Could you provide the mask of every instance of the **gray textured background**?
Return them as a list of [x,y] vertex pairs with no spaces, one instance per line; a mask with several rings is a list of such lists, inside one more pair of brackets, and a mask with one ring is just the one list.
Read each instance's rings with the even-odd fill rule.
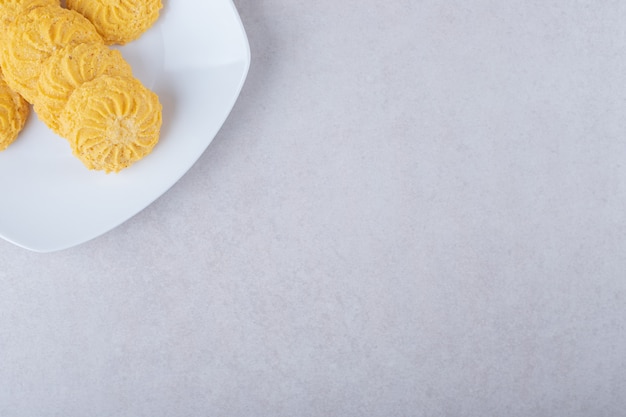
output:
[[0,240],[0,416],[451,416],[625,416],[626,400],[626,4],[622,1],[521,0],[312,1],[236,0],[251,42],[253,66],[239,102],[218,137],[186,176],[153,205],[117,229],[80,247],[53,254],[33,254]]

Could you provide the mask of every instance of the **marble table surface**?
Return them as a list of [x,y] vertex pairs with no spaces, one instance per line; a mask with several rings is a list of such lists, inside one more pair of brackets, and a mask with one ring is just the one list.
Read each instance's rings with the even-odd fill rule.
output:
[[621,416],[626,408],[626,29],[626,8],[622,2],[453,0],[331,1],[235,0],[252,46],[252,67],[240,98],[220,133],[187,175],[152,205],[113,231],[76,248],[40,255],[0,240],[0,415],[8,417],[57,416],[302,416]]

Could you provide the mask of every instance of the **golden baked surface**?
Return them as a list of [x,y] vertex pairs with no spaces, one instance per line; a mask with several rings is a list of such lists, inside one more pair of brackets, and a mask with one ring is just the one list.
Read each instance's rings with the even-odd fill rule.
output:
[[7,85],[0,70],[0,151],[4,150],[13,142],[14,142],[25,123],[29,113],[30,107],[27,102]]
[[162,108],[157,95],[146,88],[137,80],[129,77],[111,76],[103,75],[78,87],[70,97],[61,115],[61,132],[68,140],[75,155],[90,169],[104,170],[106,172],[118,172],[150,153],[157,142],[162,121]]
[[[88,168],[112,172],[119,172],[150,153],[158,141],[162,122],[162,107],[157,96],[132,76],[132,70],[119,51],[109,49],[92,23],[78,12],[60,7],[59,0],[0,0],[0,66],[5,71],[0,83],[0,151],[14,141],[25,122],[30,108],[28,102],[32,103],[40,118],[54,131],[67,139],[73,152]],[[135,30],[135,38],[154,22],[161,7],[161,0],[118,0],[114,7],[99,0],[92,0],[88,7],[98,16],[102,11],[105,23],[115,23],[108,28],[128,36],[128,30]],[[97,8],[100,3],[106,10]]]
[[54,52],[51,57],[47,60],[39,77],[34,108],[39,118],[56,133],[60,134],[60,128],[59,115],[64,108],[70,96],[77,87],[102,75],[132,76],[132,70],[130,66],[124,59],[119,51],[111,49],[100,43],[92,44],[82,43],[67,46]]
[[56,5],[35,8],[29,11],[18,15],[16,19],[8,24],[5,32],[3,48],[0,48],[0,65],[4,71],[7,84],[20,94],[28,101],[33,103],[36,97],[38,79],[44,63],[55,51],[69,45],[84,43],[103,43],[92,24],[84,17],[76,12],[62,8]]
[[67,0],[67,7],[80,13],[92,22],[101,36],[107,44],[124,44],[136,39],[155,23],[158,17],[162,4],[161,0]]
[[60,4],[59,0],[0,0],[0,22],[2,22],[6,25],[16,18],[21,12],[31,10],[34,8],[49,5],[54,5],[59,6]]

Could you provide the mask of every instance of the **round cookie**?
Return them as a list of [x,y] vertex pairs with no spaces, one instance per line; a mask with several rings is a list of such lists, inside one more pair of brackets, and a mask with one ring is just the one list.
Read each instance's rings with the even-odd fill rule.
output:
[[104,75],[79,86],[70,97],[60,117],[62,134],[67,138],[75,156],[79,158],[87,168],[112,172],[119,172],[150,153],[158,141],[162,118],[162,108],[157,95],[146,88],[138,80],[129,77],[111,76]]
[[86,43],[102,43],[102,40],[91,23],[79,13],[54,5],[34,8],[26,13],[19,14],[15,20],[8,24],[5,33],[4,44],[0,51],[0,65],[4,71],[7,84],[20,94],[28,101],[33,103],[36,96],[38,79],[44,63],[52,54],[56,50],[71,44]]
[[92,22],[101,36],[107,44],[125,44],[140,37],[147,29],[151,27],[158,18],[162,4],[161,0],[67,0],[67,7],[80,13]]
[[0,151],[5,150],[10,144],[14,142],[25,123],[30,111],[30,107],[27,102],[7,85],[0,70]]
[[59,117],[73,91],[84,83],[92,80],[102,75],[132,76],[132,70],[130,66],[124,59],[119,51],[110,49],[103,44],[82,43],[67,46],[54,52],[46,62],[38,79],[36,99],[34,103],[34,108],[39,118],[52,130],[60,134],[60,126]]

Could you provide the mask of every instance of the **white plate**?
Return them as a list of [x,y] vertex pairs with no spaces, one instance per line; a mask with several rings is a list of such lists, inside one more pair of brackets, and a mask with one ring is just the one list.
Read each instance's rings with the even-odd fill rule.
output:
[[236,10],[231,0],[165,0],[161,16],[155,25],[138,40],[120,49],[133,68],[134,75],[159,95],[163,106],[163,124],[160,141],[151,154],[117,175],[88,170],[71,153],[68,143],[48,130],[33,113],[19,139],[0,155],[0,237],[25,248],[41,252],[49,252],[70,247],[92,239],[116,227],[149,205],[182,177],[201,155],[213,139],[229,114],[239,94],[249,68],[250,56],[248,41]]

